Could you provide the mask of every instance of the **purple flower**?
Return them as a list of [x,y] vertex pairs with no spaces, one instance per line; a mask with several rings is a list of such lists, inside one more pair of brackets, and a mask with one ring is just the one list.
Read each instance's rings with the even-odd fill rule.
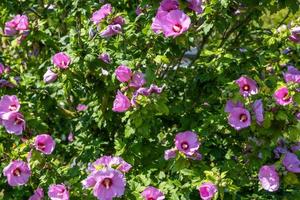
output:
[[199,148],[200,146],[200,144],[198,140],[198,135],[195,133],[191,131],[187,131],[179,133],[175,136],[175,145],[178,150],[186,155],[192,156]]
[[3,114],[10,112],[18,112],[20,108],[20,104],[18,98],[14,95],[6,95],[2,96],[2,97],[0,101],[0,116],[1,118]]
[[128,172],[132,167],[130,164],[125,161],[120,157],[106,156],[102,156],[102,157],[98,159],[94,162],[91,164],[89,164],[88,171],[88,172],[92,172],[105,168],[114,168],[114,167],[124,173]]
[[264,120],[264,111],[263,106],[262,99],[258,99],[260,100],[256,100],[252,105],[252,108],[254,112],[256,118],[256,122],[260,125],[262,125],[262,124]]
[[258,89],[257,85],[255,81],[247,77],[243,76],[242,76],[237,80],[235,81],[238,85],[239,86],[241,95],[245,96],[243,97],[249,97],[247,96],[253,95],[258,93]]
[[228,100],[225,107],[225,112],[229,113],[232,112],[233,109],[237,107],[238,108],[244,108],[244,106],[242,102],[238,101],[235,103],[231,100]]
[[122,29],[122,28],[120,24],[114,24],[112,25],[108,25],[107,28],[100,33],[100,36],[104,38],[108,38],[116,35],[120,33],[121,33]]
[[17,32],[17,30],[15,28],[16,26],[13,20],[6,22],[5,25],[4,30],[4,34],[7,36],[14,36]]
[[189,17],[185,13],[180,10],[173,10],[169,12],[159,11],[156,16],[153,22],[152,26],[152,30],[156,33],[158,33],[163,32],[165,37],[172,37],[170,36],[176,37],[187,31],[190,25],[191,21]]
[[300,83],[300,71],[296,68],[293,66],[288,66],[288,69],[286,73],[284,73],[284,78],[287,83],[289,82]]
[[104,53],[102,53],[99,57],[99,59],[103,61],[105,63],[110,64],[111,63],[111,59],[109,55],[110,54]]
[[202,183],[199,188],[199,193],[202,200],[211,200],[214,196],[217,191],[217,186],[214,184],[210,182],[204,182],[206,183]]
[[158,10],[159,11],[164,11],[169,12],[173,10],[178,10],[179,8],[179,4],[178,0],[162,0],[160,4],[160,6]]
[[57,78],[58,76],[57,74],[53,72],[49,67],[47,71],[43,76],[43,79],[46,84],[54,82]]
[[118,25],[123,26],[125,24],[125,20],[122,16],[118,16],[114,18],[111,24],[120,24]]
[[130,80],[132,75],[132,73],[131,69],[124,65],[120,65],[115,71],[116,78],[121,82],[126,82]]
[[8,184],[11,186],[16,186],[23,185],[27,183],[31,174],[31,172],[28,164],[26,163],[21,160],[17,160],[13,161],[7,166],[3,169],[3,173],[7,178]]
[[47,155],[51,154],[53,151],[55,147],[55,141],[50,135],[46,134],[42,134],[35,137],[35,139],[34,144],[36,149],[41,152]]
[[113,103],[113,108],[111,109],[115,112],[124,112],[128,110],[131,106],[131,103],[127,96],[123,95],[119,90],[118,92]]
[[105,18],[109,15],[110,15],[112,11],[112,7],[111,4],[106,4],[102,6],[99,10],[95,11],[92,15],[91,21],[95,24],[98,24]]
[[292,148],[290,148],[293,153],[298,152],[296,151],[300,150],[300,142],[298,142],[294,145],[290,147]]
[[135,72],[133,75],[131,80],[129,84],[130,87],[139,88],[141,87],[146,83],[145,76],[142,72]]
[[187,158],[189,158],[193,160],[201,160],[202,158],[202,154],[198,153],[200,152],[196,152],[192,155],[187,155]]
[[164,194],[158,189],[154,187],[150,186],[148,186],[148,187],[144,189],[144,190],[141,194],[144,199],[147,200],[164,200],[165,198]]
[[285,87],[282,87],[276,90],[273,96],[275,99],[277,103],[277,104],[282,105],[284,106],[289,104],[293,102],[293,98],[289,94],[288,88],[284,86]]
[[273,151],[275,155],[275,158],[280,158],[280,155],[283,154],[287,153],[288,152],[287,148],[279,146],[277,146]]
[[295,173],[300,173],[300,161],[297,156],[293,153],[287,152],[285,155],[284,160],[283,158],[282,163],[285,167],[287,171]]
[[142,6],[137,6],[136,10],[135,11],[136,15],[138,16],[142,14],[143,12],[142,8],[140,7]]
[[246,109],[238,107],[236,107],[232,109],[229,115],[228,122],[231,126],[237,130],[239,130],[247,127],[251,125],[251,120],[249,111]]
[[165,160],[169,160],[176,157],[176,155],[177,149],[169,149],[167,150],[166,150],[164,154],[164,158]]
[[76,110],[80,112],[83,111],[87,110],[88,108],[88,106],[83,104],[78,104],[76,108]]
[[44,197],[44,192],[42,188],[37,188],[34,192],[34,194],[28,199],[31,200],[42,200]]
[[18,135],[22,134],[22,133],[25,129],[25,122],[24,118],[22,114],[17,112],[9,112],[2,115],[2,123],[5,128],[7,132],[13,134]]
[[66,69],[68,68],[71,61],[70,57],[65,53],[63,52],[58,52],[60,53],[56,53],[52,58],[52,61],[54,65],[55,65],[59,68],[62,69]]
[[48,191],[48,195],[51,200],[69,200],[69,192],[64,184],[53,184],[49,186]]
[[96,183],[93,189],[93,193],[95,197],[96,197],[100,200],[111,200],[116,197],[121,197],[124,193],[126,184],[124,175],[117,170],[111,169],[107,169],[99,171],[94,175],[96,178]]
[[137,102],[136,101],[136,100],[139,95],[148,96],[152,94],[153,93],[157,94],[161,94],[162,90],[163,92],[164,86],[162,87],[158,87],[157,85],[151,84],[152,85],[148,88],[140,87],[142,88],[140,88],[136,91],[134,93],[131,100],[131,105],[134,106],[135,106]]
[[300,43],[300,27],[298,26],[291,29],[291,35],[289,37],[290,40],[296,43]]
[[97,181],[96,177],[98,173],[98,171],[95,171],[91,173],[87,178],[82,181],[83,188],[85,189],[92,188],[96,185]]
[[263,188],[268,191],[271,192],[277,191],[279,187],[280,186],[278,173],[276,171],[274,166],[271,166],[265,165],[261,167],[259,171],[259,180]]
[[195,11],[197,14],[201,14],[203,12],[202,5],[202,0],[187,0],[188,4],[189,2],[188,6],[191,10]]

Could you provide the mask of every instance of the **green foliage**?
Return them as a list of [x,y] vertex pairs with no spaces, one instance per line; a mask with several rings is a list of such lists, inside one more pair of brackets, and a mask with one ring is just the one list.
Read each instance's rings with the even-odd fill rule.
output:
[[[26,130],[21,137],[8,134],[3,127],[0,131],[0,172],[13,159],[25,159],[32,146],[33,137],[38,134],[47,132],[54,136],[57,144],[54,153],[48,157],[33,150],[30,166],[33,173],[27,185],[13,188],[8,185],[4,176],[0,174],[0,199],[27,199],[38,185],[46,190],[50,184],[63,182],[70,187],[71,199],[93,199],[91,192],[82,188],[81,181],[86,178],[87,165],[103,155],[120,155],[133,166],[133,170],[126,174],[127,183],[125,195],[121,199],[141,199],[140,193],[149,185],[158,187],[166,194],[166,199],[177,200],[192,200],[200,198],[197,189],[202,182],[211,181],[218,185],[218,193],[216,199],[285,199],[290,200],[299,199],[299,176],[289,173],[283,177],[279,191],[275,193],[269,193],[261,189],[258,182],[257,174],[261,165],[276,163],[273,152],[279,138],[284,138],[290,145],[300,140],[300,126],[294,116],[300,105],[283,107],[276,105],[272,96],[274,91],[283,82],[281,65],[288,63],[299,66],[300,47],[287,39],[289,34],[288,30],[279,33],[275,30],[281,25],[293,21],[300,4],[293,0],[286,1],[276,0],[206,0],[204,12],[198,15],[186,8],[185,12],[191,17],[192,25],[187,32],[176,38],[165,38],[152,32],[151,23],[160,2],[152,0],[133,1],[127,0],[109,1],[114,8],[114,16],[119,15],[124,17],[126,21],[122,34],[108,39],[101,38],[96,26],[91,23],[90,18],[93,12],[102,6],[98,1],[70,0],[0,0],[0,24],[1,28],[15,14],[25,13],[30,19],[30,35],[19,45],[16,38],[1,36],[0,47],[0,62],[12,67],[10,82],[15,80],[11,77],[20,77],[21,81],[17,88],[9,89],[1,88],[0,95],[15,94],[21,101],[21,110],[26,120]],[[228,125],[227,118],[224,107],[228,99],[242,100],[234,81],[242,75],[246,75],[256,80],[259,86],[259,93],[255,98],[262,98],[265,106],[265,120],[262,126],[255,125],[238,132]],[[154,83],[160,86],[167,86],[162,94],[140,99],[140,105],[124,113],[116,113],[111,110],[116,92],[121,86],[114,76],[114,70],[121,64],[126,64],[132,69],[146,74],[147,86]],[[174,146],[175,133],[186,130],[192,130],[198,133],[201,143],[200,151],[203,157],[201,161],[188,160],[179,156],[175,159],[167,161],[163,159],[164,151]],[[59,79],[50,85],[43,82],[43,75],[51,64],[51,56],[60,51],[67,52],[73,60],[68,70],[58,71]],[[193,47],[198,49],[196,54],[188,58],[190,62],[185,66],[181,65],[186,52]],[[108,52],[112,58],[112,64],[102,63],[97,56],[103,52]],[[150,5],[143,14],[137,17],[134,11],[138,5],[144,6]],[[88,111],[77,112],[76,107],[80,102],[89,106]],[[66,138],[70,132],[74,133],[76,139],[71,144]],[[286,47],[292,48],[290,54],[281,54]],[[294,96],[295,103],[300,104],[300,97],[298,93]],[[98,28],[103,31],[106,22]],[[108,71],[108,75],[103,75],[102,70]],[[240,9],[240,14],[235,14],[236,9]],[[91,30],[95,32],[94,36],[90,35]],[[279,174],[287,173],[282,170]]]

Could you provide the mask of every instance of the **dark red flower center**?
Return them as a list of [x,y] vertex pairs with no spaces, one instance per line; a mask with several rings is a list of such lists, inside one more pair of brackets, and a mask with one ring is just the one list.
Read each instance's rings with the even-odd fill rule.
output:
[[285,93],[282,99],[285,101],[289,101],[291,97],[290,97],[288,93]]
[[107,189],[109,189],[111,187],[112,183],[112,179],[110,178],[104,178],[102,182],[102,185]]
[[8,109],[11,111],[15,111],[17,108],[17,106],[13,104],[11,105],[10,105]]
[[246,122],[248,118],[246,114],[241,114],[240,117],[239,117],[241,122]]
[[40,142],[38,144],[38,148],[41,150],[45,150],[46,146],[44,143]]
[[16,176],[20,176],[21,174],[21,170],[18,168],[17,168],[13,170],[13,175]]
[[23,119],[18,117],[16,117],[15,120],[15,124],[18,125],[22,124],[23,123]]
[[182,29],[182,25],[178,24],[175,24],[172,29],[173,29],[174,32],[179,33]]
[[242,87],[243,91],[249,91],[250,90],[250,86],[247,84],[246,84]]
[[155,199],[151,197],[146,200],[155,200]]
[[181,143],[181,147],[183,150],[187,150],[189,147],[189,146],[187,142],[183,142]]

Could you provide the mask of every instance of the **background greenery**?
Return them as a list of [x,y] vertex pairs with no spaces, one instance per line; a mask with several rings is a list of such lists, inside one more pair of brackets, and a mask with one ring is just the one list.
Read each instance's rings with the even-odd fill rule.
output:
[[[296,25],[299,14],[299,2],[292,0],[206,0],[204,14],[198,15],[186,8],[186,4],[183,0],[180,5],[192,19],[192,25],[187,33],[174,39],[155,35],[150,28],[154,16],[159,5],[159,1],[148,0],[136,1],[125,0],[109,1],[115,9],[112,16],[121,15],[127,20],[121,35],[107,39],[100,38],[97,29],[89,20],[93,12],[103,5],[96,0],[0,0],[0,23],[1,27],[16,14],[26,13],[30,20],[30,35],[19,45],[14,38],[1,36],[0,47],[0,62],[12,67],[12,72],[4,78],[12,81],[14,77],[20,77],[20,84],[14,89],[1,88],[0,95],[15,94],[21,101],[21,111],[26,119],[27,127],[22,137],[29,140],[25,141],[14,135],[10,135],[1,127],[0,134],[0,172],[13,159],[26,159],[33,137],[38,134],[48,132],[54,136],[57,143],[54,153],[48,157],[35,152],[31,160],[32,176],[26,186],[12,188],[8,185],[4,176],[0,174],[0,199],[27,199],[38,185],[42,187],[46,193],[49,184],[65,182],[70,188],[71,199],[94,199],[91,192],[82,189],[81,181],[87,176],[85,170],[88,164],[103,155],[119,155],[134,166],[127,176],[126,194],[121,199],[141,199],[140,193],[148,184],[158,187],[166,194],[166,199],[179,200],[191,200],[200,199],[197,188],[202,180],[210,180],[218,184],[219,192],[217,199],[300,199],[299,175],[287,174],[283,169],[279,172],[282,176],[280,190],[274,193],[269,193],[261,189],[258,182],[257,174],[261,165],[276,163],[280,167],[280,160],[274,158],[273,150],[276,146],[278,138],[285,138],[290,144],[300,140],[300,125],[294,117],[299,107],[278,107],[272,98],[273,91],[283,82],[282,73],[285,69],[281,65],[288,63],[299,66],[300,46],[292,43],[287,38],[289,34],[288,30],[279,33],[275,30],[281,25],[292,22]],[[238,132],[229,126],[224,108],[227,99],[241,99],[234,81],[242,75],[247,75],[258,82],[260,92],[254,99],[262,98],[265,106],[265,122],[261,128],[254,123],[251,127]],[[114,69],[121,64],[125,64],[135,70],[140,70],[146,74],[147,84],[167,85],[162,95],[145,99],[140,107],[121,114],[112,112],[112,105],[116,92],[120,85],[113,75]],[[164,150],[172,147],[175,133],[187,130],[192,130],[198,133],[202,144],[200,150],[204,160],[194,161],[178,158],[172,162],[163,160]],[[54,83],[46,85],[43,81],[43,75],[51,64],[51,56],[60,51],[67,52],[73,60],[68,70],[60,71],[58,80]],[[200,50],[189,58],[191,62],[186,67],[180,64],[186,53],[193,46]],[[98,55],[103,52],[108,52],[114,61],[110,64],[105,64],[98,59]],[[134,11],[138,5],[144,6],[151,5],[144,14],[137,17]],[[90,106],[86,112],[76,112],[76,106],[80,103]],[[75,141],[71,143],[65,140],[70,131],[75,134]],[[288,55],[281,52],[288,47],[292,49]],[[101,73],[103,68],[110,73],[106,76]],[[238,8],[240,13],[236,14]]]

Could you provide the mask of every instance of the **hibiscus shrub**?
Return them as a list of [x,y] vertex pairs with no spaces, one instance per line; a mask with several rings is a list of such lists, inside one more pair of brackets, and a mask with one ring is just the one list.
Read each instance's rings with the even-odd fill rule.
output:
[[170,200],[253,199],[299,199],[300,147],[300,96],[299,92],[300,74],[300,33],[299,2],[294,0],[164,0],[160,1],[148,0],[103,0],[99,1],[85,0],[0,0],[0,50],[0,160],[0,199],[62,200],[75,199],[97,199],[102,200],[121,199]]

